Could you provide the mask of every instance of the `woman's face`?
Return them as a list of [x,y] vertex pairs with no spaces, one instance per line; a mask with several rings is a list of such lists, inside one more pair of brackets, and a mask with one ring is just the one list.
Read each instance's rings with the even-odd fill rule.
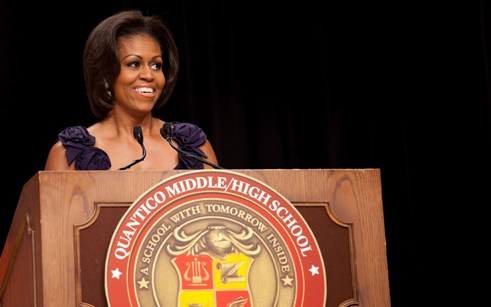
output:
[[138,112],[145,113],[150,112],[158,99],[165,85],[165,77],[162,70],[163,63],[160,46],[157,40],[145,34],[119,38],[119,47],[118,54],[121,67],[120,72],[113,86],[114,96],[113,104],[117,108],[122,108],[129,112]]

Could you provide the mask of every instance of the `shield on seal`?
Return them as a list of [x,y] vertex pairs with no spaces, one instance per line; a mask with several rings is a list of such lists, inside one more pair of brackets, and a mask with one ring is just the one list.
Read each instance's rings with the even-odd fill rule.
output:
[[179,277],[179,306],[200,307],[204,306],[215,307],[252,307],[251,296],[248,281],[248,273],[253,259],[241,253],[237,253],[227,254],[224,259],[215,258],[208,255],[192,255],[184,253],[172,259],[173,264]]

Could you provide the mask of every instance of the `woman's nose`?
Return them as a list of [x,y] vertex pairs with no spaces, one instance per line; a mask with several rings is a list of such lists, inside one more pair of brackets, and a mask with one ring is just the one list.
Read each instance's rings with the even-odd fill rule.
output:
[[141,68],[139,77],[142,79],[147,80],[152,80],[153,78],[153,72],[149,65],[142,65]]

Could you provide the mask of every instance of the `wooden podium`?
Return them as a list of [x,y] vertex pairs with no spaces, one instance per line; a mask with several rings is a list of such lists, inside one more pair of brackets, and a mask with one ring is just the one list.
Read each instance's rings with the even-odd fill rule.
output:
[[[104,276],[106,252],[114,230],[123,214],[140,195],[166,178],[185,172],[173,170],[169,171],[39,171],[24,185],[0,260],[0,307],[35,306],[107,306],[104,289]],[[230,170],[256,179],[270,186],[292,203],[302,215],[316,237],[325,263],[328,307],[347,306],[381,307],[390,306],[390,300],[380,176],[379,169],[269,169],[265,170]]]

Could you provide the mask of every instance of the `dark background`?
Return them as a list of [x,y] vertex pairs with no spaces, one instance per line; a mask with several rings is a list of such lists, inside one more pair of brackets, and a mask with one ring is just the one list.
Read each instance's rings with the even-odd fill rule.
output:
[[[99,21],[121,9],[137,8],[146,13],[159,15],[167,20],[180,49],[181,73],[174,96],[159,116],[164,120],[190,121],[202,127],[213,144],[221,166],[230,169],[321,168],[379,168],[381,173],[387,249],[392,306],[421,306],[433,299],[442,304],[446,297],[456,304],[459,298],[466,302],[482,292],[464,291],[472,265],[482,257],[466,230],[478,232],[483,228],[484,214],[479,212],[489,206],[491,119],[489,55],[491,13],[490,5],[484,1],[436,4],[420,3],[383,3],[340,1],[306,1],[290,3],[267,1],[72,1],[55,4],[1,0],[0,7],[0,96],[3,125],[2,159],[4,164],[1,239],[3,244],[23,185],[43,167],[49,150],[61,130],[70,125],[92,125],[95,121],[87,105],[82,69],[82,54],[87,35]],[[455,256],[462,253],[475,255],[471,261]],[[434,294],[443,288],[444,294]]]

